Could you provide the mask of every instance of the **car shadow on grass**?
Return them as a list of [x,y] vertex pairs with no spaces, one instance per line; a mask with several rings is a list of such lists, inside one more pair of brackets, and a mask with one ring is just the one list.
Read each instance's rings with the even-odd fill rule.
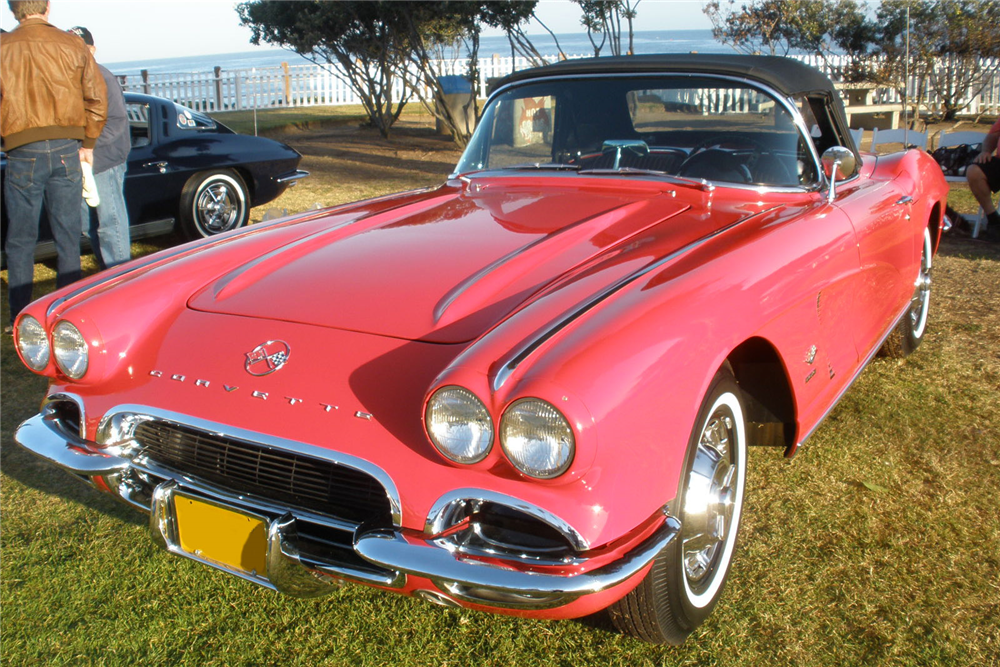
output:
[[956,229],[943,234],[938,252],[941,255],[975,260],[982,259],[994,261],[1000,261],[1000,242],[988,240],[984,238],[972,238],[968,232],[960,229]]

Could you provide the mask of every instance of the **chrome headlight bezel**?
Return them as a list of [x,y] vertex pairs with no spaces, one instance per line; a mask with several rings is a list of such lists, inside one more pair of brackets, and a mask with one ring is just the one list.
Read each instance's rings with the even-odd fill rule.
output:
[[75,380],[81,379],[87,372],[89,365],[89,348],[83,335],[73,323],[67,320],[61,320],[53,327],[52,336],[52,350],[59,370],[68,377]]
[[23,315],[17,325],[17,347],[23,361],[30,369],[36,372],[43,372],[48,365],[51,357],[51,346],[46,329],[37,319],[30,315]]
[[576,438],[569,420],[552,403],[536,398],[523,398],[514,402],[505,410],[500,422],[500,443],[505,456],[518,471],[530,477],[540,479],[553,479],[565,473],[572,465],[576,452]]
[[456,385],[448,385],[437,389],[427,401],[424,417],[425,431],[435,448],[448,459],[456,463],[470,465],[480,462],[489,455],[494,439],[493,419],[484,403],[472,391]]

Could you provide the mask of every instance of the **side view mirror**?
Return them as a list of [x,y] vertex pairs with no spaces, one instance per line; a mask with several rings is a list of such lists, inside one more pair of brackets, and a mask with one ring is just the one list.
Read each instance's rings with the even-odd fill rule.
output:
[[835,146],[826,150],[821,157],[823,170],[830,183],[828,201],[832,202],[835,197],[835,190],[836,182],[850,177],[856,171],[857,161],[853,152],[846,148],[839,146]]

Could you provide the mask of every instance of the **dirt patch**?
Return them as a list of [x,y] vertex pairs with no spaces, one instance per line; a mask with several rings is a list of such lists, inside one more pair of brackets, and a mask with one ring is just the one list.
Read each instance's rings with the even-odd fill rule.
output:
[[358,175],[357,169],[361,169],[362,174],[389,170],[409,172],[416,175],[434,175],[445,176],[452,171],[462,152],[448,136],[436,134],[431,122],[401,121],[395,125],[389,138],[382,138],[376,129],[349,125],[326,127],[299,137],[287,137],[286,142],[311,159],[329,159],[326,169],[336,171],[338,167],[347,170],[342,176]]

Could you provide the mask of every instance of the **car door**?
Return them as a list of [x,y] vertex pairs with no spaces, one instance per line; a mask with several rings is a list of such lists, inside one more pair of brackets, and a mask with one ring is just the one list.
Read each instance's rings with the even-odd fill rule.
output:
[[[128,96],[126,100],[126,110],[129,121],[132,144],[128,159],[128,166],[125,184],[125,196],[134,237],[167,231],[171,228],[176,217],[180,191],[176,187],[170,187],[164,175],[167,169],[167,161],[162,157],[163,135],[162,121],[163,111],[160,105],[145,98]],[[144,227],[148,233],[142,234]]]
[[[905,268],[913,265],[913,237],[910,219],[912,200],[908,193],[913,191],[912,182],[908,185],[904,181],[910,178],[904,175],[885,180],[873,178],[874,168],[866,165],[855,179],[838,185],[837,195],[834,206],[843,212],[854,227],[858,241],[860,269],[855,287],[855,320],[852,329],[859,352],[864,360],[880,343],[894,323],[913,292],[912,280],[905,276]],[[875,156],[866,156],[867,160],[876,160]]]

